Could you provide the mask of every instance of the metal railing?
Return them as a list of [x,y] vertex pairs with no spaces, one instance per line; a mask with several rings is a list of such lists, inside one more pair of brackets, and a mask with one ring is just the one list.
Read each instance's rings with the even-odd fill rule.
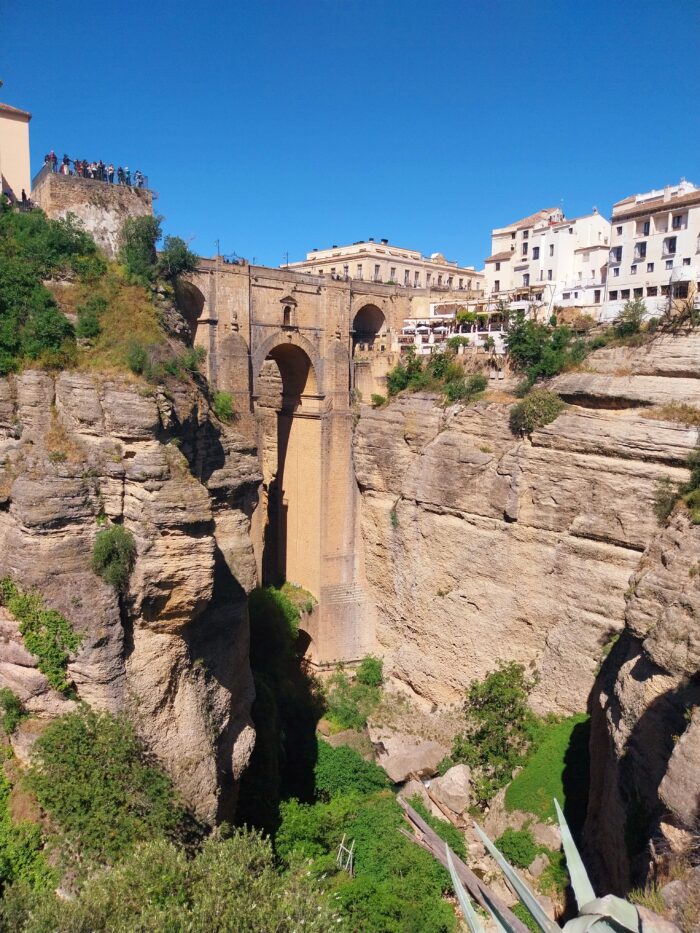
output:
[[[95,177],[88,174],[79,174],[75,169],[71,169],[67,172],[60,171],[63,163],[59,163],[54,167],[49,163],[45,163],[42,168],[34,177],[32,181],[32,189],[36,188],[37,184],[44,179],[47,175],[54,174],[62,177],[75,178],[95,183],[113,185],[119,187],[124,187],[149,189],[149,180],[148,176],[142,174],[137,184],[134,173],[130,175],[130,181],[119,181],[116,169],[111,180],[107,177]],[[71,160],[72,164],[75,165],[75,161]]]

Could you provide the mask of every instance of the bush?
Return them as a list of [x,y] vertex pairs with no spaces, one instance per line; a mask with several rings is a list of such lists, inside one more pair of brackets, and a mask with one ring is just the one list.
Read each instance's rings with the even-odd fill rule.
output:
[[2,711],[2,725],[3,729],[7,735],[11,735],[15,730],[23,718],[28,715],[19,697],[10,689],[5,687],[0,689],[0,708]]
[[155,280],[157,271],[157,257],[156,244],[162,234],[161,222],[162,217],[147,215],[138,217],[130,217],[125,220],[121,230],[119,256],[120,261],[125,267],[128,275],[131,280],[140,284],[150,284]]
[[223,391],[215,391],[212,400],[212,407],[216,416],[223,422],[227,423],[234,419],[235,413],[233,402],[233,398],[230,393]]
[[141,344],[135,341],[131,341],[128,346],[126,360],[129,369],[134,373],[139,375],[146,374],[149,367],[149,357],[148,350]]
[[525,756],[536,737],[539,721],[527,704],[528,696],[535,682],[526,677],[523,666],[514,662],[500,662],[496,670],[487,675],[483,681],[473,680],[468,690],[464,706],[465,730],[454,739],[451,756],[455,763],[467,763],[472,770],[472,781],[477,803],[484,806],[497,791],[511,780],[513,770],[525,760]]
[[112,525],[97,533],[93,547],[91,569],[108,584],[112,586],[119,592],[123,592],[126,588],[136,555],[136,548],[133,536],[128,530],[121,525]]
[[640,333],[643,321],[646,314],[646,305],[642,298],[627,301],[615,320],[613,325],[615,333],[618,337],[623,338],[631,336]]
[[461,335],[454,335],[456,336],[449,337],[446,342],[448,348],[453,351],[457,351],[459,347],[464,346],[469,346],[470,342],[469,338]]
[[448,402],[452,403],[458,401],[470,402],[476,400],[483,392],[487,388],[488,382],[487,378],[481,373],[475,373],[467,377],[461,376],[447,382],[444,388],[444,393]]
[[368,685],[357,680],[353,681],[339,668],[329,679],[326,697],[327,717],[340,729],[350,729],[361,730],[366,726],[368,718],[380,702],[381,690],[380,686]]
[[57,611],[45,608],[41,597],[36,594],[22,594],[9,578],[0,581],[0,600],[19,623],[19,630],[28,651],[37,657],[37,666],[54,688],[65,695],[73,696],[73,688],[66,675],[67,664],[71,654],[76,651],[81,642],[81,636],[74,632],[68,620]]
[[679,498],[680,491],[678,485],[671,480],[667,475],[656,481],[653,498],[653,506],[655,515],[659,524],[663,526],[672,513]]
[[318,757],[314,771],[316,796],[326,800],[343,794],[354,793],[365,795],[387,787],[389,782],[385,772],[373,762],[367,762],[354,750],[346,746],[334,748],[320,739],[318,745]]
[[386,404],[386,397],[380,394],[374,394],[374,392],[371,396],[371,404],[373,408],[377,408],[381,407]]
[[359,683],[372,687],[380,687],[383,683],[383,664],[382,660],[371,655],[364,658],[360,664],[356,673],[356,678]]
[[54,887],[57,881],[43,854],[43,844],[40,827],[28,821],[15,823],[11,817],[9,805],[11,786],[5,774],[0,770],[0,889],[15,882],[23,883],[29,890]]
[[76,330],[76,335],[81,338],[93,339],[99,336],[101,332],[100,317],[107,309],[107,302],[102,296],[92,296],[86,303],[77,309],[78,319],[78,324]]
[[510,417],[510,429],[515,434],[531,434],[534,430],[554,421],[565,407],[564,402],[554,393],[544,389],[531,390],[521,402],[515,404],[511,410]]
[[555,375],[572,364],[579,363],[584,357],[589,348],[583,340],[579,338],[571,328],[565,325],[542,324],[526,318],[523,312],[519,311],[511,319],[506,340],[506,347],[511,358],[516,365],[527,373],[528,381],[531,386],[539,378],[547,378]]
[[157,264],[157,271],[165,280],[175,281],[179,276],[197,271],[199,263],[199,257],[189,250],[184,240],[176,236],[165,236],[163,249],[158,257]]
[[516,830],[510,827],[505,830],[503,834],[495,840],[495,845],[510,864],[521,869],[527,868],[538,855],[539,849],[530,830],[526,829]]
[[145,748],[126,719],[106,713],[98,713],[83,705],[79,710],[52,721],[33,746],[33,766],[27,777],[28,785],[55,824],[68,849],[81,859],[110,864],[125,854],[134,843],[162,836],[175,836],[185,817],[178,804],[169,777],[149,763]]

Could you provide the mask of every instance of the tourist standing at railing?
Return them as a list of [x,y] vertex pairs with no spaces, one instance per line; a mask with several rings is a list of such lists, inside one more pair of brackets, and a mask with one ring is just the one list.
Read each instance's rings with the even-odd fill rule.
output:
[[115,170],[114,166],[111,162],[107,168],[107,179],[110,184],[114,184],[114,178]]
[[124,170],[125,180],[126,185],[131,186],[131,174],[129,169],[127,165]]

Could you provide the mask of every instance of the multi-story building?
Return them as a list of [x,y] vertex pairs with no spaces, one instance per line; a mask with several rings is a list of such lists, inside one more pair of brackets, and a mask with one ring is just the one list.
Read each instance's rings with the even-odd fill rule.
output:
[[567,220],[560,208],[546,208],[503,228],[492,230],[492,255],[486,259],[486,295],[490,307],[505,303],[512,310],[542,308],[548,316],[556,308],[575,308],[599,314],[604,302],[605,278],[609,247],[610,223],[595,210],[589,215]]
[[32,114],[0,102],[0,177],[2,192],[8,194],[15,200],[20,200],[22,191],[29,195],[31,178],[30,172],[29,125]]
[[440,253],[434,253],[428,259],[418,251],[395,246],[385,239],[378,241],[371,238],[345,246],[334,246],[328,249],[319,250],[315,249],[308,253],[306,260],[289,264],[289,269],[338,278],[348,278],[415,288],[453,290],[469,292],[482,292],[484,285],[484,274],[473,267],[461,267],[455,262],[449,261]]
[[700,188],[683,179],[679,184],[628,197],[613,205],[611,239],[607,277],[607,297],[604,319],[613,320],[628,300],[644,299],[649,313],[657,315],[671,299],[684,299],[697,295],[700,281]]

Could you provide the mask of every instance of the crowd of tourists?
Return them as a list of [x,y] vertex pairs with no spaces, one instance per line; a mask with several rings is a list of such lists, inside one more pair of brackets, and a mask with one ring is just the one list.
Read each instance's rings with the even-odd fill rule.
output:
[[87,178],[111,184],[125,185],[140,188],[145,187],[146,177],[138,170],[132,174],[128,166],[115,168],[114,163],[105,164],[102,160],[98,161],[76,160],[65,154],[60,162],[56,154],[53,150],[45,156],[44,163],[50,165],[52,172],[61,174]]

